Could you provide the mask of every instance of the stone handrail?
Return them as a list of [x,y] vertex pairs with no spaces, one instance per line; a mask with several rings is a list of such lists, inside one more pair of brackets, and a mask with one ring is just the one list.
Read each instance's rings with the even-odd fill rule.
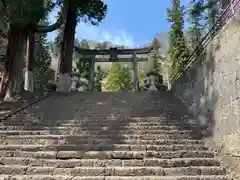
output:
[[223,11],[218,19],[211,29],[208,32],[202,39],[197,47],[191,54],[188,61],[189,63],[182,67],[173,77],[171,81],[171,84],[173,84],[176,79],[177,81],[177,77],[183,75],[186,71],[193,63],[197,58],[197,56],[201,54],[205,49],[207,46],[217,34],[221,29],[227,22],[227,21],[233,17],[236,12],[240,9],[240,0],[232,0],[225,10]]

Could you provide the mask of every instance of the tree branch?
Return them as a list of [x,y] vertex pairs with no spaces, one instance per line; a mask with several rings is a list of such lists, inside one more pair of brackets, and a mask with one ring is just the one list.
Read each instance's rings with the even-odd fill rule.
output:
[[47,26],[38,25],[34,27],[33,26],[33,30],[37,33],[44,33],[51,32],[59,28],[60,28],[61,25],[65,23],[67,17],[68,5],[68,0],[64,0],[64,3],[62,8],[60,17],[57,20],[54,24]]

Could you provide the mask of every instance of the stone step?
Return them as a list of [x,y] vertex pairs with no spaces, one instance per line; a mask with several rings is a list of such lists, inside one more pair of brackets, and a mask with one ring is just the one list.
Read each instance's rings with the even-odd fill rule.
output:
[[[122,126],[126,125],[133,126],[159,126],[163,125],[168,126],[188,126],[192,126],[197,125],[192,123],[190,124],[182,122],[180,121],[182,120],[177,121],[173,120],[169,120],[165,121],[166,120],[150,121],[134,121],[115,119],[117,120],[107,120],[102,118],[104,117],[99,116],[99,120],[97,116],[93,119],[89,119],[85,120],[84,119],[74,120],[69,120],[64,122],[64,123],[68,124],[77,125],[88,125],[86,124],[97,125],[101,124],[104,125],[112,125],[117,124]],[[57,124],[61,124],[62,122],[58,120]]]
[[89,145],[97,145],[101,146],[108,145],[114,146],[114,144],[125,144],[126,147],[129,143],[129,147],[142,145],[142,147],[145,145],[171,145],[169,146],[175,145],[177,148],[177,145],[181,146],[186,145],[190,148],[189,144],[190,145],[201,147],[205,147],[205,143],[203,140],[175,139],[168,139],[164,137],[160,139],[159,138],[154,138],[146,136],[146,138],[142,139],[141,136],[135,136],[130,139],[131,138],[121,137],[103,137],[99,136],[95,138],[91,136],[75,136],[53,135],[23,135],[17,136],[13,135],[15,136],[1,136],[0,139],[0,144],[6,144],[4,145],[11,144],[42,144],[40,145],[49,144],[47,145],[54,144],[73,144],[71,143],[78,144],[80,143],[84,145],[90,144]]
[[207,176],[201,175],[203,176],[75,176],[57,175],[0,175],[0,179],[3,180],[231,180],[231,177],[218,175]]
[[63,140],[51,139],[53,140],[45,139],[25,139],[23,140],[19,139],[15,139],[11,141],[2,141],[6,145],[0,145],[0,150],[11,150],[18,149],[32,151],[37,151],[42,149],[43,148],[46,150],[75,150],[77,151],[82,150],[86,151],[87,150],[95,150],[99,151],[106,150],[127,150],[160,151],[166,151],[189,150],[205,150],[209,149],[204,145],[194,144],[171,144],[167,145],[155,144],[120,144],[112,144],[117,142],[113,141],[111,144],[110,141],[105,142],[101,140],[97,141],[89,141],[86,138],[84,142],[78,139],[67,139]]
[[[196,125],[189,124],[187,123],[183,123],[176,121],[170,121],[148,122],[144,121],[140,122],[130,122],[115,120],[102,120],[102,118],[99,120],[88,120],[62,121],[55,122],[50,119],[43,119],[43,122],[42,120],[41,125],[50,126],[60,126],[64,125],[69,126],[75,125],[76,126],[101,126],[126,126],[185,126],[196,127]],[[36,125],[37,124],[30,121],[25,120],[21,120],[15,121],[17,120],[11,121],[13,120],[10,120],[0,123],[0,126],[24,126],[26,123],[27,122],[30,124]],[[95,117],[94,117],[95,119],[97,118]]]
[[[62,124],[62,126],[56,126],[58,127],[52,126],[54,127],[44,126],[40,124],[36,126],[0,126],[0,131],[4,131],[7,130],[7,131],[12,130],[30,130],[34,131],[39,130],[69,130],[69,128],[77,129],[81,128],[83,130],[87,130],[90,128],[81,125],[67,124]],[[187,126],[183,126],[175,125],[176,126],[170,125],[153,125],[149,126],[145,125],[138,125],[132,124],[134,125],[129,124],[127,125],[125,125],[117,127],[116,129],[123,130],[141,131],[160,130],[191,130],[192,127]],[[99,126],[96,126],[96,130],[97,129],[99,129]],[[92,126],[91,129],[94,129],[95,127]]]
[[60,168],[66,168],[83,167],[81,166],[90,167],[100,167],[119,166],[123,167],[144,166],[155,167],[155,166],[167,168],[174,167],[178,167],[199,166],[220,166],[220,161],[216,159],[212,158],[187,158],[163,159],[158,159],[146,158],[142,160],[135,159],[131,160],[111,159],[112,160],[106,159],[107,160],[93,159],[71,159],[67,160],[53,159],[39,159],[31,158],[11,157],[4,157],[0,158],[0,164],[3,165],[8,165],[31,166],[48,166]]
[[[89,130],[85,130],[85,131],[80,128],[76,129],[75,131],[78,132],[87,133],[93,135],[103,135],[107,136],[109,133],[109,136],[112,136],[114,134],[121,134],[121,136],[129,136],[138,133],[130,130],[123,130],[105,129],[101,127],[98,128],[100,129],[93,129],[89,128]],[[148,134],[153,136],[174,135],[190,135],[194,134],[194,132],[190,130],[151,130],[147,131],[139,132],[140,136],[142,134],[146,135]],[[5,131],[0,131],[0,136],[3,135],[26,135],[30,134],[32,135],[34,133],[39,135],[45,133],[51,134],[51,131],[29,131],[25,130],[21,131],[17,130],[7,130]],[[73,128],[72,130],[73,132],[75,130]]]
[[[38,151],[30,151],[30,149],[27,149],[23,147],[22,149],[8,150],[6,147],[6,150],[1,150],[0,153],[0,157],[21,157],[25,158],[54,159],[61,159],[65,160],[70,159],[120,159],[124,160],[131,159],[157,158],[163,159],[184,158],[214,158],[214,153],[211,151],[202,150],[194,151],[185,150],[173,151],[77,151],[71,150],[73,151],[61,150],[56,151],[46,150],[50,148],[46,147],[42,147],[42,150]],[[59,147],[59,149],[63,149],[63,147]]]
[[[52,133],[47,131],[9,131],[5,131],[2,135],[1,133],[0,138],[4,138],[8,137],[10,138],[14,137],[25,138],[59,138],[78,138],[85,139],[83,138],[102,139],[109,139],[109,138],[118,140],[119,139],[129,139],[148,140],[166,139],[170,139],[169,138],[168,134],[157,134],[147,133],[147,132],[143,134],[135,133],[128,133],[126,132],[122,134],[117,132],[113,133],[103,132],[94,132],[82,131],[78,130],[80,131],[73,131],[69,136],[67,135],[61,135],[60,132],[57,134],[53,132]],[[170,134],[170,137],[177,137],[174,139],[184,139],[184,138],[186,134],[182,134],[178,133],[180,134]]]
[[187,167],[166,168],[156,167],[85,167],[63,168],[57,168],[48,166],[42,167],[21,166],[15,165],[0,165],[0,170],[1,174],[10,175],[41,175],[39,174],[46,175],[57,175],[80,176],[154,176],[152,175],[161,176],[185,176],[208,175],[226,175],[226,171],[225,168],[216,166],[207,167],[203,166],[193,167],[195,166]]
[[74,138],[74,137],[82,139],[86,138],[97,139],[103,139],[101,140],[108,139],[115,139],[117,142],[119,139],[124,140],[150,140],[154,141],[160,139],[160,140],[165,139],[178,139],[197,140],[201,140],[202,136],[201,135],[191,134],[192,135],[184,134],[177,134],[179,135],[173,134],[161,134],[147,133],[147,132],[143,134],[136,133],[126,134],[128,133],[120,134],[115,132],[114,134],[109,134],[105,132],[101,132],[91,131],[93,132],[70,129],[69,131],[60,131],[56,132],[52,131],[50,132],[45,130],[43,131],[25,131],[11,132],[4,134],[0,134],[0,138],[5,138],[5,136],[45,136],[50,135],[48,136],[54,135],[59,136],[63,136],[67,137],[68,136],[72,136],[69,138]]

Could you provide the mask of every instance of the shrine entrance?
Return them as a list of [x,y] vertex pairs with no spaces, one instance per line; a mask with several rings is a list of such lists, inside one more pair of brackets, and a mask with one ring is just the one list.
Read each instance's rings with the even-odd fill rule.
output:
[[77,52],[81,55],[81,58],[87,59],[91,62],[90,69],[90,75],[88,83],[88,88],[90,91],[93,90],[93,82],[95,67],[95,63],[98,62],[131,62],[134,74],[134,89],[135,91],[139,91],[139,83],[138,72],[137,63],[139,62],[148,61],[148,57],[138,57],[138,55],[147,55],[152,51],[153,47],[151,45],[150,47],[142,48],[130,49],[126,49],[110,48],[105,50],[89,49],[84,49],[76,47],[75,48]]

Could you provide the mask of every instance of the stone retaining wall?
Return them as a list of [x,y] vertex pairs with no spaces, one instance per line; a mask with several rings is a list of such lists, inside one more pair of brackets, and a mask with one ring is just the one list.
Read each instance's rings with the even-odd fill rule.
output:
[[172,90],[176,96],[184,103],[197,118],[199,123],[207,129],[206,137],[211,144],[218,152],[230,155],[231,157],[240,158],[240,21],[233,17],[218,34],[208,46],[205,55],[203,53],[201,56],[186,72],[173,86],[172,84]]

